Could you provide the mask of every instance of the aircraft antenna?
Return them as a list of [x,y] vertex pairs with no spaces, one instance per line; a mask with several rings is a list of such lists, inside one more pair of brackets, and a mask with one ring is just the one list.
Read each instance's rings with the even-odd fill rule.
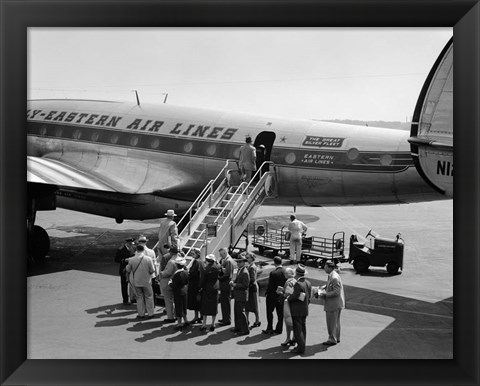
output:
[[138,94],[137,90],[133,90],[131,91],[135,92],[136,97],[137,105],[140,106],[140,103]]
[[161,95],[165,95],[165,97],[163,103],[165,104],[167,100],[168,96],[168,93],[164,93]]

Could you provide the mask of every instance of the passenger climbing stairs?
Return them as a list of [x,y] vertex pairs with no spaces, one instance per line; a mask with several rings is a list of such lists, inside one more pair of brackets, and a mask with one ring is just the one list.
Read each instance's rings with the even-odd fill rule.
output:
[[267,161],[258,170],[249,183],[241,181],[237,160],[227,160],[225,167],[220,171],[216,178],[210,181],[180,221],[179,224],[186,224],[179,235],[180,249],[187,254],[193,249],[199,250],[202,256],[216,252],[222,247],[231,248],[235,246],[258,209],[267,197],[273,197],[277,194],[276,171],[273,162]]

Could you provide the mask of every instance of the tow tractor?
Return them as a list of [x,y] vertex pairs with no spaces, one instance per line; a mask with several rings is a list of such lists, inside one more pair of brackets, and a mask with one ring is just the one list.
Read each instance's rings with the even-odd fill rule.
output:
[[[350,238],[350,248],[348,262],[352,264],[357,273],[363,273],[367,271],[370,266],[379,267],[386,267],[387,272],[392,275],[399,273],[399,269],[403,270],[404,241],[401,237],[401,233],[396,234],[396,239],[383,238],[371,229],[366,236],[363,242],[359,241],[356,234],[352,234]],[[366,241],[370,236],[370,246],[366,246]]]

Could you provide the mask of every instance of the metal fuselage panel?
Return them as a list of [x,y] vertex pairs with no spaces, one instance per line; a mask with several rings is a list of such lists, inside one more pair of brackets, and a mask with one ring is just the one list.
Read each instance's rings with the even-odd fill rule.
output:
[[[88,192],[91,196],[112,198],[111,204],[96,202],[83,211],[79,202],[75,203],[77,210],[115,217],[115,198],[119,197],[132,203],[140,202],[143,209],[140,216],[138,205],[129,210],[123,205],[122,218],[156,218],[165,208],[181,208],[193,201],[210,179],[214,178],[224,165],[226,159],[238,158],[239,149],[247,137],[262,138],[267,132],[273,143],[266,143],[268,158],[275,163],[278,181],[278,198],[265,200],[265,204],[322,205],[340,205],[411,202],[440,199],[444,198],[428,186],[415,170],[407,140],[409,133],[405,131],[337,124],[307,120],[296,120],[164,105],[137,106],[128,103],[66,100],[29,101],[27,113],[27,155],[58,159],[85,172],[111,179],[111,186],[118,193]],[[74,201],[86,201],[80,197],[62,197],[62,192],[69,192],[68,187],[60,187],[59,206],[73,206]]]

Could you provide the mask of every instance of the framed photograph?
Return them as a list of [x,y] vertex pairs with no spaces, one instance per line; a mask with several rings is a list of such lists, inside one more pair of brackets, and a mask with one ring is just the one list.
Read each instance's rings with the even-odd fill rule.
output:
[[[35,384],[172,384],[269,385],[300,384],[443,384],[469,385],[478,383],[479,294],[478,217],[478,134],[480,22],[480,6],[477,1],[351,1],[159,1],[51,1],[19,2],[5,0],[0,3],[2,15],[1,54],[0,166],[1,328],[0,381],[2,385]],[[39,268],[32,274],[24,218],[32,219],[26,183],[27,157],[38,144],[25,140],[32,129],[45,146],[53,146],[48,133],[62,137],[62,123],[84,118],[82,129],[68,134],[70,140],[88,140],[96,146],[103,143],[153,150],[176,146],[190,156],[202,151],[205,158],[213,158],[221,151],[238,158],[239,149],[226,150],[237,130],[247,140],[252,133],[228,125],[206,126],[210,116],[201,109],[232,110],[231,106],[254,113],[247,118],[253,123],[263,107],[267,115],[312,114],[314,104],[325,104],[322,116],[305,116],[313,121],[329,119],[333,125],[338,118],[364,119],[356,125],[375,126],[362,116],[361,87],[374,89],[370,105],[386,98],[390,91],[382,84],[382,49],[396,40],[381,39],[391,30],[412,30],[408,39],[397,41],[400,63],[420,61],[407,47],[430,30],[439,31],[446,44],[424,48],[436,52],[427,71],[453,48],[453,125],[455,129],[455,199],[452,203],[454,230],[445,248],[425,239],[425,248],[431,248],[431,262],[409,258],[408,269],[392,279],[410,274],[409,289],[402,288],[402,281],[387,281],[402,268],[401,262],[365,278],[359,264],[345,270],[356,280],[346,284],[348,302],[342,320],[342,342],[334,348],[323,346],[321,338],[327,338],[322,300],[314,300],[316,317],[309,316],[310,349],[302,357],[283,356],[279,343],[268,347],[267,338],[278,343],[283,336],[272,337],[264,319],[256,332],[222,353],[228,334],[227,328],[204,337],[190,332],[165,338],[163,320],[131,321],[141,311],[124,298],[123,304],[94,307],[76,296],[84,315],[95,315],[95,329],[85,329],[76,317],[70,294],[103,297],[113,285],[120,296],[120,280],[110,272],[118,267],[96,259],[97,266],[80,279],[67,275],[59,279],[56,271]],[[53,95],[60,100],[74,95],[90,101],[115,89],[115,83],[121,84],[113,99],[123,92],[140,110],[152,99],[164,104],[175,103],[175,95],[166,88],[184,91],[186,104],[200,109],[184,110],[186,122],[154,121],[118,109],[118,116],[108,115],[99,107],[89,116],[51,107],[31,107],[26,101]],[[341,135],[316,137],[309,135],[300,139],[300,149],[284,155],[285,165],[299,168],[301,163],[335,169],[334,159],[345,140]],[[282,95],[288,88],[276,87],[279,80],[302,83],[302,92],[314,94],[319,79],[330,84],[311,105],[299,96]],[[143,84],[143,92],[129,87],[147,78],[128,70],[128,65],[155,74],[157,61],[172,62],[161,83]],[[413,66],[389,67],[408,89],[410,77],[426,78]],[[267,249],[268,224],[253,225],[254,245],[260,253]],[[372,170],[366,158],[359,160],[357,147],[346,152],[344,162],[362,172]],[[313,60],[335,62],[341,75],[309,73]],[[355,33],[380,66],[367,73],[362,61],[368,54],[351,45]],[[408,209],[418,229],[416,248],[422,248],[422,230],[431,225],[422,221],[429,212],[416,212],[412,206]],[[48,166],[78,184],[86,183],[86,174],[59,168],[54,159]],[[253,144],[266,160],[280,160],[264,136]],[[170,126],[171,139],[148,143],[143,133]],[[321,27],[331,32],[322,40],[325,52],[307,53],[318,49],[307,36]],[[84,240],[67,249],[73,255],[57,270],[69,272],[65,267],[76,267],[75,257],[81,255]],[[153,220],[134,230],[148,232],[147,243],[155,244],[159,225]],[[146,343],[128,349],[111,332],[136,333],[135,343]],[[309,237],[307,257],[328,247],[330,241]],[[372,159],[382,167],[392,167],[400,162],[381,150]],[[441,209],[437,215],[438,240],[443,232],[451,232],[451,216],[445,215],[443,224]],[[369,233],[378,248],[400,245],[400,241]],[[330,247],[339,251],[341,263],[349,234],[342,239],[335,233]],[[251,53],[231,74],[224,71],[239,52]],[[314,291],[327,285],[327,275],[315,266]],[[170,351],[172,342],[185,341],[188,333],[195,343],[183,351]],[[115,166],[134,180],[141,168],[119,163]],[[343,84],[356,88],[349,100],[335,100]],[[247,78],[263,59],[272,63],[256,79]],[[91,244],[101,228],[80,219],[77,226],[91,227]],[[301,188],[311,188],[325,182],[307,175]],[[60,69],[79,65],[71,61],[81,57],[84,68],[73,74]],[[26,125],[28,121],[43,114],[53,124]],[[375,249],[350,238],[360,253],[371,254]],[[133,228],[119,226],[116,238],[129,239]],[[313,210],[293,208],[299,220],[313,216]],[[125,127],[137,132],[126,140],[114,131]],[[107,182],[90,179],[81,189],[87,191]],[[273,120],[262,123],[270,133],[283,128]],[[441,173],[453,176],[453,162],[438,166]],[[195,68],[204,71],[205,81],[188,76]],[[403,214],[401,206],[393,208],[387,223]],[[283,66],[295,69],[289,80],[278,70]],[[310,207],[320,206],[315,197],[301,196]],[[216,222],[208,237],[221,235],[221,223]],[[272,247],[275,254],[288,257],[292,250]],[[388,112],[379,107],[378,121],[389,121]],[[347,70],[360,66],[364,76],[351,75]],[[55,228],[61,240],[61,226],[52,221],[46,231]],[[401,117],[403,125],[411,126],[414,116]],[[180,75],[186,79],[182,84],[167,81]],[[102,78],[93,77],[94,70],[103,66]],[[172,209],[160,205],[158,218]],[[403,108],[401,96],[390,107]],[[319,157],[314,154],[319,148],[331,155]],[[167,32],[155,44],[159,28]],[[317,227],[330,228],[316,216]],[[288,136],[278,135],[278,142],[288,143]],[[346,202],[355,211],[361,202]],[[420,322],[414,327],[407,322],[411,317]],[[269,196],[277,188],[269,180]],[[389,312],[368,312],[369,306]],[[265,308],[264,285],[260,307]],[[313,259],[322,269],[326,261]],[[190,124],[198,115],[201,125]],[[292,48],[305,37],[298,51]],[[299,70],[300,56],[307,63]],[[290,48],[282,57],[282,44]],[[95,128],[108,128],[108,136]],[[436,143],[436,149],[444,150],[446,145]],[[54,89],[61,83],[64,79],[64,90]],[[109,240],[115,250],[119,240]],[[189,182],[187,172],[178,176]],[[55,301],[50,301],[46,294],[55,294]],[[312,332],[312,324],[318,324],[318,331]],[[421,143],[410,136],[410,144]],[[73,199],[67,191],[62,199]],[[208,60],[214,70],[201,62]],[[454,255],[451,261],[441,254]],[[98,276],[108,271],[108,279]],[[214,145],[218,139],[224,149]]]

